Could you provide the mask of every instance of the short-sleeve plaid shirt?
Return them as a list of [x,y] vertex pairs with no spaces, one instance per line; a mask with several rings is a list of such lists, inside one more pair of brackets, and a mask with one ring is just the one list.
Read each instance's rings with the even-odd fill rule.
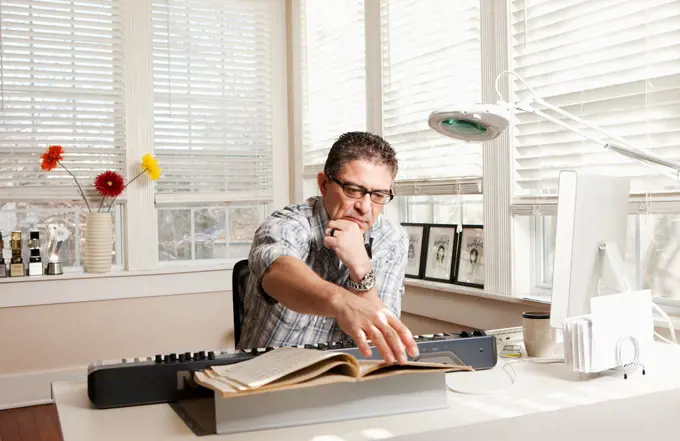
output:
[[[249,256],[250,277],[246,288],[244,321],[238,346],[243,349],[262,347],[336,342],[350,339],[338,326],[334,318],[297,313],[270,298],[261,288],[261,281],[264,274],[277,258],[284,256],[293,256],[299,258],[325,280],[344,287],[349,277],[349,271],[332,250],[323,246],[324,231],[329,219],[320,197],[312,197],[302,204],[288,206],[273,213],[256,231]],[[371,240],[371,251],[372,265],[376,280],[377,294],[388,309],[399,318],[401,314],[401,299],[404,292],[403,282],[407,260],[408,236],[403,228],[380,215],[369,231],[364,235],[366,244]]]

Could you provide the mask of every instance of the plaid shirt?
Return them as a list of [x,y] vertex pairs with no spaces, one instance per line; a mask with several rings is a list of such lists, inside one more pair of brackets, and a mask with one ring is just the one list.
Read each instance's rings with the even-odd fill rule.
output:
[[[241,349],[275,346],[282,346],[342,341],[350,339],[338,326],[334,318],[297,313],[275,301],[261,289],[261,280],[266,270],[281,256],[293,256],[299,258],[326,281],[344,286],[349,278],[349,271],[332,250],[323,246],[324,230],[329,219],[320,197],[312,197],[302,204],[288,206],[273,213],[256,231],[249,257],[250,274],[245,297],[245,315],[239,345]],[[401,298],[404,292],[403,280],[407,261],[408,235],[401,226],[390,221],[381,215],[365,235],[365,241],[372,239],[371,251],[372,265],[376,280],[377,294],[388,309],[399,318],[401,311]]]

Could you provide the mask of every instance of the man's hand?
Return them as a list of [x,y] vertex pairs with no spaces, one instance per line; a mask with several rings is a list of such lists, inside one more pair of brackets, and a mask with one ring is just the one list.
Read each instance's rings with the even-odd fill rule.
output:
[[366,251],[364,242],[364,238],[360,228],[356,223],[348,220],[341,219],[339,220],[333,220],[329,222],[325,231],[326,235],[323,242],[326,247],[334,250],[340,261],[344,263],[350,271],[350,277],[353,281],[358,282],[368,273],[371,271],[371,260]]
[[340,328],[353,339],[361,353],[368,358],[372,353],[368,342],[369,338],[381,354],[384,360],[391,363],[397,362],[402,364],[407,361],[406,352],[413,357],[418,357],[418,348],[409,329],[387,309],[368,299],[354,295],[338,295],[334,303],[335,317]]

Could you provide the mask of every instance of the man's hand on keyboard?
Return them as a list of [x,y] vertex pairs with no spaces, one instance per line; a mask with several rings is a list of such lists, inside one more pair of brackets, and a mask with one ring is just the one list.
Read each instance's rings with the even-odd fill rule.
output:
[[392,363],[397,362],[401,364],[407,361],[406,353],[414,357],[418,356],[418,348],[409,329],[386,308],[379,303],[347,292],[347,295],[340,296],[334,303],[335,317],[340,328],[353,339],[361,353],[367,357],[371,355],[371,351],[368,341],[370,339],[382,356],[385,361]]

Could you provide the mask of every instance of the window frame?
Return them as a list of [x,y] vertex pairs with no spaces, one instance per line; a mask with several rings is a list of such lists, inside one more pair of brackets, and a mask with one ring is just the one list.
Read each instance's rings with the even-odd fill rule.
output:
[[[450,179],[449,191],[429,193],[433,195],[459,195],[457,189],[465,189],[472,194],[482,194],[485,231],[485,287],[483,291],[513,297],[512,259],[511,249],[513,222],[509,209],[512,195],[511,188],[512,158],[501,154],[510,151],[508,134],[490,142],[480,143],[483,160],[483,177],[470,185],[470,178]],[[499,5],[496,0],[480,0],[482,95],[484,102],[494,102],[496,98],[494,80],[497,74],[507,69],[509,61],[507,50],[499,49],[508,43],[507,21],[500,20],[508,11],[507,5]],[[288,0],[291,31],[291,85],[293,126],[291,154],[294,172],[294,196],[297,201],[305,198],[304,183],[314,178],[317,171],[303,166],[302,129],[301,115],[303,102],[300,69],[300,0]],[[381,135],[383,133],[382,120],[382,82],[381,1],[365,2],[366,80],[367,131]],[[420,185],[415,181],[395,183],[408,193],[414,185]],[[500,195],[493,199],[483,197],[484,193]],[[398,213],[403,212],[404,208],[400,206],[392,211]],[[508,87],[506,82],[501,87]]]
[[[539,216],[526,213],[526,206],[543,206],[542,201],[522,201],[525,212],[521,214],[517,212],[514,183],[514,129],[511,125],[505,132],[494,141],[481,143],[480,147],[483,151],[482,195],[495,194],[493,198],[483,196],[486,258],[485,275],[486,281],[483,293],[491,293],[514,298],[534,299],[543,303],[550,303],[551,290],[547,284],[538,283],[543,265],[539,251],[544,246],[539,235]],[[482,67],[483,76],[482,89],[483,102],[496,102],[495,78],[511,66],[511,29],[510,20],[511,6],[508,1],[501,4],[495,0],[480,0]],[[380,2],[367,2],[365,13],[366,39],[367,99],[367,129],[377,134],[382,134],[382,87],[380,46],[374,42],[380,42]],[[290,0],[289,13],[292,29],[291,51],[293,55],[292,90],[293,101],[292,115],[299,116],[301,97],[299,70],[299,32],[300,0]],[[295,170],[294,197],[299,200],[303,195],[303,183],[313,178],[314,170],[303,168],[301,142],[302,124],[299,118],[294,118],[291,155]],[[680,299],[654,298],[669,313],[680,313]],[[503,96],[509,96],[513,83],[506,77],[499,80],[499,87]],[[407,207],[399,206],[396,211],[401,218],[407,211]],[[527,243],[531,246],[516,246],[515,243]],[[411,185],[402,185],[406,191]],[[452,192],[444,194],[459,194]]]
[[[123,76],[125,83],[124,103],[125,139],[125,169],[129,176],[138,173],[140,158],[147,153],[153,154],[153,107],[152,14],[151,7],[153,0],[121,0],[122,25],[124,38],[123,49]],[[147,271],[183,272],[187,269],[203,270],[224,269],[225,262],[229,269],[238,259],[211,259],[191,261],[169,265],[159,262],[157,205],[154,183],[136,180],[117,201],[120,206],[117,220],[122,220],[119,236],[122,240],[118,248],[123,252],[121,265],[112,265],[112,273],[103,277],[133,275]],[[289,164],[288,99],[288,79],[286,75],[272,75],[272,97],[274,113],[272,132],[273,146],[273,198],[269,203],[277,207],[288,204],[291,198],[290,168]],[[289,51],[287,44],[288,18],[286,12],[287,2],[274,1],[276,25],[271,38],[274,72],[287,72]],[[68,271],[71,276],[81,273],[82,269],[74,268]],[[27,277],[12,281],[30,282],[35,280]],[[233,201],[225,200],[215,205],[226,205]],[[163,203],[163,207],[167,209],[171,205]],[[239,205],[244,201],[236,201]]]
[[[153,145],[153,63],[151,55],[152,45],[151,0],[123,0],[124,29],[126,37],[125,56],[125,79],[133,78],[135,88],[126,87],[126,109],[135,109],[126,113],[128,170],[136,169],[138,160],[147,150],[142,146]],[[159,202],[152,185],[128,186],[124,226],[135,225],[134,229],[126,228],[125,243],[127,252],[125,257],[126,271],[159,269],[159,267],[180,269],[184,267],[204,269],[214,267],[223,267],[225,262],[230,269],[239,259],[220,259],[192,260],[168,263],[159,261],[157,205],[167,209],[176,205],[165,201]],[[272,97],[274,113],[272,131],[273,153],[273,198],[268,202],[276,206],[286,205],[290,200],[288,146],[288,82],[285,75],[272,75]],[[286,29],[287,25],[286,8],[283,2],[274,2],[275,8],[276,26],[271,38],[274,72],[287,72],[287,61]],[[226,205],[233,201],[224,200],[214,205]],[[216,201],[205,201],[206,205]],[[234,201],[240,205],[245,201]]]

